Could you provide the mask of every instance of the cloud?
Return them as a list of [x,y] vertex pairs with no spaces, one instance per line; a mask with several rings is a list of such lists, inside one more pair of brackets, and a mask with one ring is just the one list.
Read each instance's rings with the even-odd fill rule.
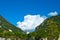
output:
[[55,16],[59,14],[55,11],[56,12],[51,12],[47,15],[51,16]]
[[17,23],[17,27],[21,28],[23,30],[27,30],[28,29],[29,30],[34,29],[43,22],[46,18],[47,17],[43,16],[42,17],[39,15],[27,15],[25,16],[24,17],[24,21],[20,22],[19,20]]

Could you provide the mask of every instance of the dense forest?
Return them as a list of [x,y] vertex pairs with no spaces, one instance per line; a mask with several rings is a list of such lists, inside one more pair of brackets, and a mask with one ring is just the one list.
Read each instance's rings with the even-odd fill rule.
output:
[[[60,33],[60,15],[56,15],[58,16],[53,16],[49,18],[48,18],[45,20],[43,20],[45,21],[38,26],[37,27],[34,32],[32,32],[29,34],[24,33],[20,28],[18,28],[7,21],[1,16],[0,17],[0,37],[9,38],[13,39],[13,40],[17,39],[16,40],[20,39],[23,40],[43,40],[44,38],[48,38],[45,40],[58,40]],[[36,19],[36,21],[37,21],[37,20]]]
[[48,40],[54,40],[52,39],[58,40],[60,32],[60,15],[56,15],[58,16],[53,16],[45,20],[42,24],[37,27],[35,31],[38,36],[38,37],[45,38],[47,37]]
[[[14,38],[19,39],[17,38],[23,38],[24,36],[25,35],[23,31],[19,28],[11,24],[10,22],[6,21],[6,19],[4,19],[1,15],[0,18],[0,37],[7,38],[12,38],[13,39]],[[23,36],[23,37],[22,37],[22,36]]]

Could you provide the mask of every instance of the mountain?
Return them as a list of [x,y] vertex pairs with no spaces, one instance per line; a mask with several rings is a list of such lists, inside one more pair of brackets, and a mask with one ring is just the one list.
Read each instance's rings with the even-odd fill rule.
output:
[[47,37],[47,40],[58,40],[59,37],[60,39],[59,34],[60,36],[60,15],[56,15],[58,16],[53,16],[49,18],[48,18],[45,20],[43,20],[45,21],[38,26],[37,27],[34,32],[32,32],[29,34],[25,34],[25,32],[24,32],[19,28],[18,28],[10,23],[11,22],[6,21],[6,19],[4,19],[1,15],[0,18],[0,37],[8,38],[12,38],[12,40],[15,40],[16,37],[16,40],[41,40],[45,38],[45,40],[46,40]]
[[22,37],[22,36],[24,33],[21,29],[13,25],[1,16],[0,17],[0,37],[6,37],[4,38],[11,37],[13,38],[14,37]]
[[48,40],[53,40],[53,39],[57,40],[59,38],[60,32],[60,15],[56,15],[58,16],[53,16],[49,18],[48,18],[42,23],[40,23],[42,24],[38,26],[35,31],[36,35],[41,38],[46,38],[46,36]]

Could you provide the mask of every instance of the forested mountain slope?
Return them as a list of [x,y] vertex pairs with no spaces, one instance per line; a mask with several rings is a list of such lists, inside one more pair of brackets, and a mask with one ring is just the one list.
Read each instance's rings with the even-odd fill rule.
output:
[[6,22],[6,18],[5,20],[1,15],[0,17],[0,37],[22,37],[23,33],[23,31],[19,28],[18,28],[7,21]]
[[47,38],[49,39],[47,40],[57,39],[59,37],[60,31],[60,15],[56,15],[58,16],[53,16],[45,20],[42,24],[37,27],[35,31],[37,33],[35,34],[42,38],[48,37]]

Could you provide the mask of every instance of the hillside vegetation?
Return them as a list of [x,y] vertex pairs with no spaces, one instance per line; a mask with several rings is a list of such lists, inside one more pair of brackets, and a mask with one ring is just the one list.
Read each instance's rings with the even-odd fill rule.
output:
[[[58,16],[53,16],[49,18],[48,18],[45,20],[43,20],[45,21],[38,26],[37,27],[34,32],[29,33],[31,34],[26,34],[19,28],[18,28],[15,26],[6,21],[1,15],[0,18],[0,37],[9,38],[13,38],[11,39],[15,38],[13,39],[15,40],[16,37],[16,40],[18,40],[19,37],[21,40],[23,39],[24,40],[44,40],[42,39],[47,38],[47,40],[58,40],[60,33],[60,15],[56,15]],[[37,20],[36,19],[36,21],[37,21]]]
[[25,35],[23,31],[19,28],[13,25],[9,22],[5,20],[1,15],[0,17],[0,37],[9,38],[24,38],[24,34]]
[[39,36],[38,37],[42,38],[46,38],[46,36],[48,40],[54,40],[52,39],[58,40],[60,32],[60,15],[56,15],[58,16],[53,16],[45,20],[42,24],[37,27],[35,31],[37,33],[35,34]]

